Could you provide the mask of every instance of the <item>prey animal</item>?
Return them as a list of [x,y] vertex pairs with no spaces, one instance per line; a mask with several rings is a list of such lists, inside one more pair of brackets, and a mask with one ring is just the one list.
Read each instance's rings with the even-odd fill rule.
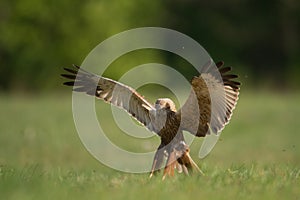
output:
[[124,109],[135,119],[151,131],[155,132],[161,138],[161,142],[155,154],[150,174],[150,177],[161,169],[164,163],[163,179],[167,176],[174,176],[174,170],[188,174],[193,171],[202,173],[202,172],[189,154],[190,150],[184,139],[183,131],[187,131],[198,137],[204,137],[208,134],[219,134],[230,119],[237,102],[240,88],[240,83],[234,80],[239,76],[230,73],[231,67],[225,67],[222,61],[215,64],[210,60],[202,69],[200,74],[192,78],[190,94],[182,107],[178,111],[170,98],[161,98],[157,99],[154,105],[150,103],[134,89],[114,80],[91,73],[75,65],[71,68],[63,68],[69,73],[61,75],[65,78],[70,79],[63,85],[73,86],[73,91],[82,92]]

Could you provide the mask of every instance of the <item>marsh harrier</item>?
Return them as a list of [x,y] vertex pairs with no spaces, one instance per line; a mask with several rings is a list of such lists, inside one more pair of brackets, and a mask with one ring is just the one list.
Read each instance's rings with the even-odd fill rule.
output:
[[[224,127],[229,121],[238,99],[240,83],[233,80],[239,76],[228,73],[232,69],[229,67],[225,67],[223,62],[218,62],[215,67],[211,61],[203,68],[202,72],[199,76],[195,76],[191,81],[191,92],[184,105],[177,111],[172,100],[165,98],[157,99],[154,105],[150,103],[134,89],[111,79],[99,76],[89,72],[75,65],[73,68],[63,68],[70,73],[61,75],[70,80],[63,85],[73,86],[73,91],[82,92],[124,109],[133,117],[151,131],[155,132],[161,138],[161,142],[155,154],[150,174],[150,177],[161,168],[165,158],[167,158],[163,174],[163,179],[168,175],[173,177],[175,169],[186,174],[193,171],[202,172],[190,156],[189,151],[189,147],[185,142],[183,131],[185,130],[198,137],[203,137],[208,134],[212,133],[217,134],[221,132]],[[217,73],[212,73],[213,67]]]

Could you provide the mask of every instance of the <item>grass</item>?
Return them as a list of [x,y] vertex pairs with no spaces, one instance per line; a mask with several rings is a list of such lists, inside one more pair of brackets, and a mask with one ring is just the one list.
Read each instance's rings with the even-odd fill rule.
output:
[[[191,199],[300,199],[300,132],[299,119],[300,109],[299,105],[300,95],[296,94],[281,95],[274,93],[258,93],[241,93],[240,100],[231,122],[224,130],[218,143],[209,156],[202,160],[197,157],[202,140],[197,138],[191,146],[191,155],[207,176],[198,175],[187,177],[180,174],[173,178],[162,181],[160,176],[149,179],[147,174],[128,174],[111,169],[101,164],[89,154],[81,143],[74,126],[71,107],[71,96],[64,96],[60,94],[44,96],[28,96],[1,95],[0,102],[1,107],[0,124],[0,189],[1,199],[117,199]],[[143,148],[138,141],[132,140],[132,145],[130,140],[119,141],[122,146],[129,146],[134,149]],[[121,134],[108,117],[104,123],[111,123],[112,140],[116,140],[113,134]],[[109,115],[108,106],[97,102],[98,109],[105,112],[99,113]],[[157,147],[159,139],[150,140],[153,148]]]

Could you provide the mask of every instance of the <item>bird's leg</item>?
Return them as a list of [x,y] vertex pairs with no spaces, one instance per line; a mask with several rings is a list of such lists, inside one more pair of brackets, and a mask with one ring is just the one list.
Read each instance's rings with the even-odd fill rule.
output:
[[193,160],[190,155],[189,153],[190,149],[189,148],[186,144],[182,143],[183,144],[180,144],[176,150],[177,152],[177,159],[178,163],[182,165],[183,166],[183,170],[185,174],[189,174],[189,172],[197,171],[203,175],[205,175],[204,174]]
[[173,176],[174,176],[174,171],[176,167],[177,163],[176,157],[176,153],[175,150],[171,150],[171,152],[169,152],[169,155],[167,160],[166,165],[164,169],[163,177],[162,179],[164,180],[166,176],[166,175]]
[[188,146],[184,142],[180,142],[175,145],[171,145],[171,148],[167,148],[168,155],[166,165],[164,169],[163,176],[163,180],[168,176],[174,176],[174,172],[176,168],[177,169],[179,173],[183,171],[186,175],[189,175],[189,173],[194,172],[198,172],[204,175],[204,174],[193,160],[190,155],[189,152],[190,150]]
[[160,145],[157,150],[155,154],[151,170],[150,175],[150,179],[153,175],[153,174],[157,173],[160,169],[162,165],[164,158],[165,154],[164,153],[165,150],[164,145],[160,144]]

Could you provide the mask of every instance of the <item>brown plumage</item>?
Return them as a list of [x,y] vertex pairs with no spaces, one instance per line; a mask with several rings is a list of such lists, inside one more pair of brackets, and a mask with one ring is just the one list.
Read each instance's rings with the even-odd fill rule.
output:
[[70,74],[62,74],[62,76],[70,80],[63,85],[73,86],[73,90],[79,92],[84,92],[89,95],[92,95],[107,102],[124,109],[136,119],[150,130],[158,134],[161,138],[161,143],[156,152],[151,170],[150,177],[161,168],[165,157],[167,157],[163,175],[163,179],[168,175],[173,177],[175,169],[186,174],[192,171],[202,172],[191,158],[189,154],[189,147],[185,143],[182,131],[188,131],[196,136],[201,137],[212,133],[217,134],[221,132],[230,119],[238,99],[240,83],[233,80],[238,76],[226,73],[232,70],[230,67],[224,67],[224,62],[216,63],[217,69],[216,71],[211,61],[204,66],[200,75],[193,78],[191,82],[191,92],[184,105],[177,111],[173,102],[167,98],[158,99],[153,106],[133,89],[119,82],[87,72],[79,67],[74,65],[74,69],[64,68]]

